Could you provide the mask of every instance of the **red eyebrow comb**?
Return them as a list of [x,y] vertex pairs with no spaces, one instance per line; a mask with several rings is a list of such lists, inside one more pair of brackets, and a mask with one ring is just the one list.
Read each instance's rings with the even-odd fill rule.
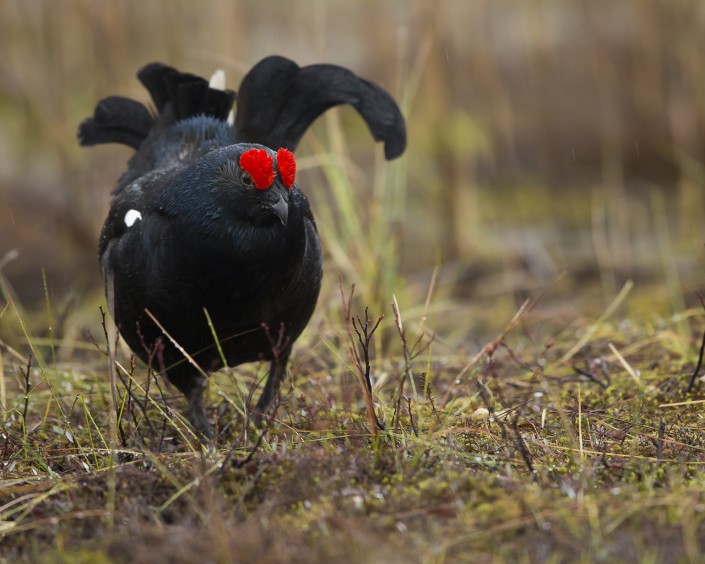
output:
[[239,161],[240,166],[252,179],[256,188],[260,190],[264,190],[270,187],[276,176],[274,169],[273,157],[263,149],[250,149],[242,154]]
[[277,166],[283,182],[287,189],[292,189],[295,180],[296,170],[296,162],[292,152],[284,148],[280,148],[277,153]]

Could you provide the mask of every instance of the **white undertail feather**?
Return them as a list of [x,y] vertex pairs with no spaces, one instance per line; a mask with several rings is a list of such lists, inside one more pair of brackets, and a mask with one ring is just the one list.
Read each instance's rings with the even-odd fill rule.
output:
[[209,81],[209,86],[214,89],[225,90],[225,86],[226,82],[225,77],[225,71],[222,69],[217,69],[212,75]]
[[[222,90],[226,90],[226,80],[225,71],[222,69],[217,69],[212,75],[209,81],[209,86],[214,89]],[[227,123],[232,126],[234,123],[234,113],[231,108],[227,119]]]

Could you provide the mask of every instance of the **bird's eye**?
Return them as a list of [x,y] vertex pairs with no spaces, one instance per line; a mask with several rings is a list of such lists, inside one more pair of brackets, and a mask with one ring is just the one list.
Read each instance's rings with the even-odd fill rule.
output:
[[241,174],[240,178],[242,185],[248,188],[250,188],[254,186],[254,182],[251,176],[246,172],[241,170]]

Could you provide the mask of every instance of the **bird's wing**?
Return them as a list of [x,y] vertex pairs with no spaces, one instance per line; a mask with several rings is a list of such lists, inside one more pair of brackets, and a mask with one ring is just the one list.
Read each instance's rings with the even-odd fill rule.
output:
[[115,192],[108,215],[102,229],[99,244],[99,255],[102,257],[111,242],[118,242],[132,231],[139,231],[141,221],[150,209],[155,209],[160,196],[174,172],[173,170],[156,170],[146,174]]
[[272,56],[264,59],[252,68],[240,85],[235,122],[235,141],[258,143],[271,147],[285,147],[293,151],[306,130],[319,115],[331,107],[342,104],[350,104],[356,109],[368,126],[375,140],[384,142],[386,159],[392,159],[402,155],[406,145],[406,129],[404,119],[399,108],[390,95],[382,88],[358,77],[349,70],[336,65],[322,64],[300,67],[291,60],[278,56]]

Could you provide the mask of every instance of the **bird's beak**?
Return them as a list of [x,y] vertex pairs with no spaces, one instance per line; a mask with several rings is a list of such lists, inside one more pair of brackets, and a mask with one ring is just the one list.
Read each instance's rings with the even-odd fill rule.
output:
[[271,206],[273,212],[280,220],[284,226],[287,224],[288,216],[288,198],[285,198],[282,194],[278,194],[278,198],[276,202]]

